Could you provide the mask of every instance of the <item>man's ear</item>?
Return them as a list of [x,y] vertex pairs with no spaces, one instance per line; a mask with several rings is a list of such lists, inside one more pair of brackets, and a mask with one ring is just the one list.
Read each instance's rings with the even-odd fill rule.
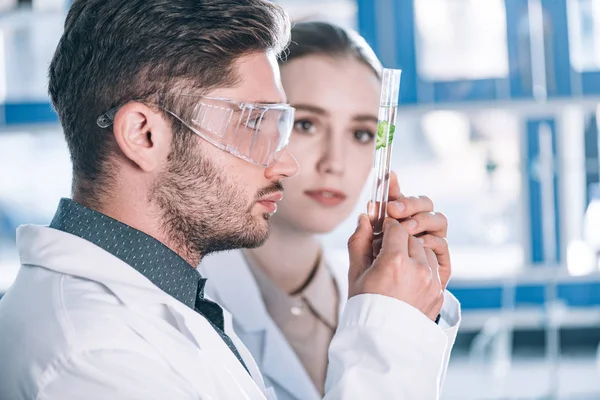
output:
[[139,102],[130,102],[120,108],[114,117],[113,132],[117,143],[120,149],[127,158],[145,172],[151,172],[161,167],[169,153],[172,136],[171,128],[159,112]]

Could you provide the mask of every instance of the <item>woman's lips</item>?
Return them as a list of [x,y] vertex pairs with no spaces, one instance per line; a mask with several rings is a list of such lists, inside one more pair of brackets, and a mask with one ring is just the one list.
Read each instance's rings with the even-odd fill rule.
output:
[[308,190],[303,192],[309,197],[317,202],[322,205],[330,207],[336,206],[342,203],[346,199],[346,195],[341,191],[329,188],[318,188],[320,189]]

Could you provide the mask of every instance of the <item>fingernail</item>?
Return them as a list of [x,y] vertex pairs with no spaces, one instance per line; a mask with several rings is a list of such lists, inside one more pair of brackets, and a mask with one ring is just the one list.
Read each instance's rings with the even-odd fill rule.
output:
[[418,239],[421,244],[424,245],[425,243],[425,239],[421,237],[418,238]]
[[394,223],[395,221],[396,220],[389,218],[384,219],[383,228],[385,231],[388,227],[389,229],[389,225]]
[[417,222],[413,219],[408,219],[405,223],[405,228],[409,230],[412,230],[416,228],[417,226]]
[[405,206],[403,203],[399,202],[395,202],[391,203],[391,205],[395,210],[397,212],[402,212],[405,210]]

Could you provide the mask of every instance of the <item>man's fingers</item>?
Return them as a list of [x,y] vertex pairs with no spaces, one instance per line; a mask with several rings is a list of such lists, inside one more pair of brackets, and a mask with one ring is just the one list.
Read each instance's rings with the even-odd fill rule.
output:
[[436,255],[439,266],[439,271],[442,287],[444,291],[451,277],[451,261],[448,243],[446,239],[430,234],[429,234],[418,237],[424,247],[431,250]]
[[438,260],[436,255],[432,250],[428,248],[424,248],[425,255],[432,272],[432,275],[434,278],[439,280],[439,265]]
[[440,265],[449,265],[451,261],[450,256],[448,243],[446,239],[430,234],[420,236],[419,240],[425,248],[431,249],[435,254]]
[[383,238],[382,240],[380,254],[396,254],[400,253],[409,255],[409,246],[408,241],[409,235],[396,219],[386,218],[383,227]]
[[440,277],[438,260],[435,253],[431,249],[425,248],[425,253],[431,269],[432,282],[431,283],[431,289],[432,293],[436,294],[436,301],[432,305],[432,309],[427,315],[434,320],[440,312],[441,308],[443,304],[443,298],[441,278]]
[[359,215],[359,222],[355,232],[348,240],[348,247],[350,262],[349,277],[351,281],[357,280],[372,263],[372,245],[373,233],[369,218],[364,214]]
[[408,197],[401,196],[397,199],[388,203],[387,211],[390,218],[401,219],[407,218],[419,213],[428,212],[432,212],[434,209],[434,203],[428,196]]
[[429,264],[425,250],[419,240],[415,236],[410,235],[408,241],[408,253],[410,257],[415,260],[420,264],[426,266]]
[[416,236],[425,232],[441,237],[446,237],[447,234],[448,224],[447,218],[444,214],[436,212],[421,212],[401,222],[402,226],[411,234]]

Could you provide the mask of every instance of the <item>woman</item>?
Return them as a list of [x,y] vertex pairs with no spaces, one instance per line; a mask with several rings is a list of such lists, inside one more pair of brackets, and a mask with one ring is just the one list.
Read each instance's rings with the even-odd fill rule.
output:
[[[206,257],[201,266],[201,273],[208,278],[206,293],[232,313],[235,330],[253,354],[265,377],[267,386],[272,386],[280,399],[319,399],[323,393],[327,362],[327,351],[347,296],[347,261],[336,259],[322,247],[316,235],[332,231],[344,221],[355,207],[372,166],[380,86],[381,65],[364,40],[353,32],[322,22],[297,23],[292,30],[292,44],[281,62],[282,83],[289,101],[297,110],[294,130],[289,147],[301,166],[299,175],[284,182],[285,195],[277,213],[272,216],[270,237],[263,247],[219,254]],[[434,213],[431,202],[425,198],[402,198],[405,210],[398,210],[395,218],[408,216],[421,227],[408,232],[417,234],[426,230],[430,235],[445,236],[447,223],[442,215]],[[447,293],[441,319],[452,346],[459,321],[458,302]],[[448,254],[439,251],[440,273],[444,287],[450,273]],[[396,183],[390,196],[401,197]]]

